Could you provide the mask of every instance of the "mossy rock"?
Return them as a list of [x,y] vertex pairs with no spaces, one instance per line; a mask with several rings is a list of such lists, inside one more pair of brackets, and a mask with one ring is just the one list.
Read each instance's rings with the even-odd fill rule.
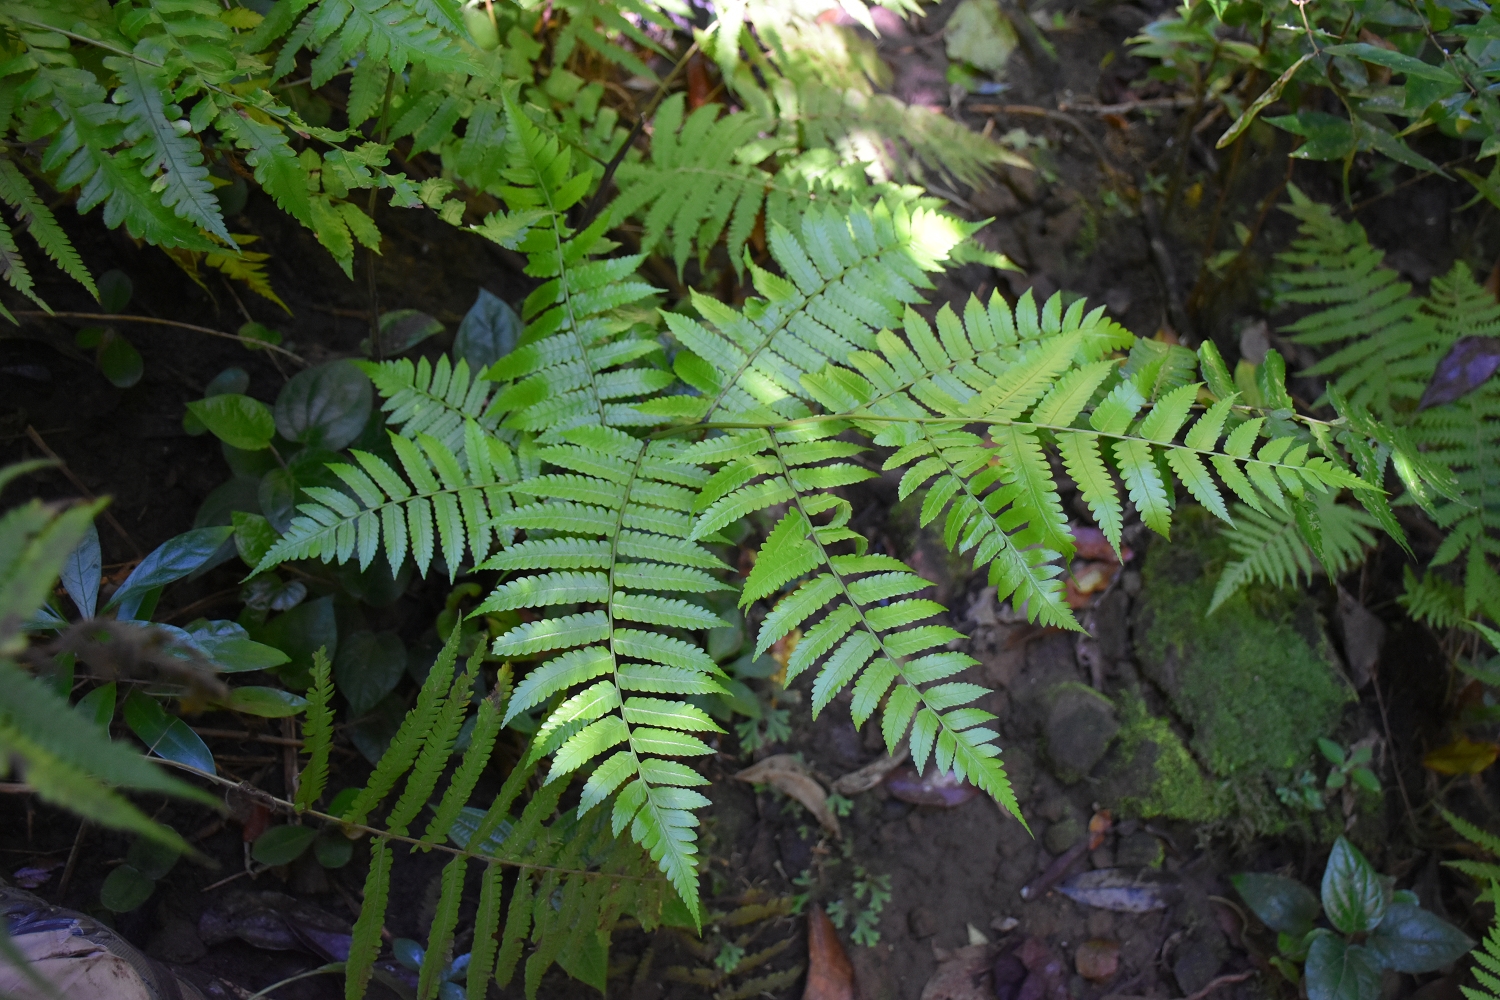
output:
[[1179,717],[1191,730],[1190,748],[1215,776],[1238,779],[1285,774],[1312,761],[1317,737],[1331,734],[1353,694],[1337,668],[1314,603],[1305,595],[1286,590],[1248,590],[1225,602],[1213,615],[1206,614],[1213,586],[1228,553],[1215,520],[1199,507],[1181,510],[1175,542],[1153,544],[1143,572],[1143,589],[1135,626],[1137,655],[1147,676],[1166,694]]
[[1207,824],[1225,818],[1234,806],[1234,798],[1219,783],[1211,782],[1168,720],[1152,714],[1140,696],[1128,691],[1119,698],[1121,724],[1114,749],[1106,762],[1100,797],[1121,814],[1174,819]]

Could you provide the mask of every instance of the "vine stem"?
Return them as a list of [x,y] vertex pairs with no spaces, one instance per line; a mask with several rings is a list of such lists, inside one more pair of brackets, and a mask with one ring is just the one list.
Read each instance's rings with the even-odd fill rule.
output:
[[41,319],[47,318],[66,319],[77,319],[108,322],[126,322],[169,327],[240,342],[253,349],[262,349],[284,355],[299,364],[306,365],[307,361],[299,355],[285,348],[256,339],[184,322],[153,317],[121,314],[60,311],[17,310],[14,315],[18,317]]
[[[557,867],[517,861],[397,834],[361,823],[347,823],[340,817],[313,809],[302,809],[300,815],[338,824],[347,830],[427,849],[525,870],[643,882],[664,881],[656,878],[621,873]],[[259,802],[290,815],[298,815],[299,811],[294,803],[244,783],[231,780],[186,764],[160,757],[155,761],[227,788],[231,788],[250,795]]]
[[346,962],[334,962],[292,976],[270,985],[249,996],[245,1000],[260,1000],[268,995],[273,991],[297,981],[324,974],[341,973],[345,971]]

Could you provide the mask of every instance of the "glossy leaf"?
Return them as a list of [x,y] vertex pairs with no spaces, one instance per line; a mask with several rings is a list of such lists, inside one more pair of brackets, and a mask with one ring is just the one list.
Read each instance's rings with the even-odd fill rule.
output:
[[1345,934],[1367,933],[1380,924],[1390,900],[1390,890],[1384,880],[1360,851],[1342,835],[1335,843],[1324,872],[1321,890],[1322,904],[1331,922]]
[[453,359],[467,361],[471,373],[481,373],[501,357],[514,350],[523,331],[522,321],[511,306],[482,287],[475,301],[459,325],[452,348]]
[[416,309],[399,309],[382,314],[379,319],[380,350],[376,351],[368,339],[361,341],[361,350],[368,355],[378,357],[390,357],[403,353],[443,330],[443,324],[432,316]]
[[61,582],[83,618],[92,618],[95,613],[102,570],[102,559],[98,533],[95,525],[90,523],[78,544],[62,567]]
[[212,774],[216,772],[211,752],[201,738],[181,719],[167,714],[158,702],[141,691],[132,691],[123,704],[123,716],[130,729],[152,752],[166,759]]
[[289,864],[302,855],[318,836],[319,830],[315,827],[286,825],[270,827],[255,840],[251,853],[255,861],[272,866]]
[[125,580],[105,608],[116,608],[120,619],[134,619],[150,591],[186,577],[208,561],[234,531],[231,526],[217,526],[191,530],[168,540],[145,557]]
[[1380,924],[1364,943],[1376,956],[1381,966],[1405,973],[1416,974],[1434,971],[1457,960],[1474,947],[1475,942],[1456,927],[1422,908],[1414,902],[1400,901],[1392,903]]
[[334,676],[337,688],[348,700],[350,712],[357,716],[370,710],[395,688],[406,671],[407,652],[398,635],[392,631],[375,632],[361,631],[348,636],[340,643],[334,662]]
[[1312,892],[1300,882],[1282,876],[1257,873],[1244,873],[1232,877],[1231,882],[1237,892],[1254,913],[1271,929],[1288,934],[1303,934],[1311,928],[1320,911],[1320,904]]
[[368,420],[373,404],[373,390],[369,379],[352,361],[341,359],[307,369],[294,376],[278,394],[274,411],[275,430],[285,439],[330,451],[341,450],[357,438]]
[[105,332],[98,351],[97,358],[101,373],[117,388],[130,388],[139,382],[144,372],[144,364],[140,353],[128,339],[110,330]]
[[277,430],[271,410],[263,403],[243,394],[225,393],[187,403],[187,408],[210,432],[230,446],[247,451],[256,451],[268,447]]
[[1334,934],[1322,933],[1313,942],[1309,950],[1306,967],[1306,984],[1308,1000],[1377,1000],[1380,994],[1381,972],[1375,956],[1370,950],[1358,945],[1350,945]]
[[113,869],[106,878],[100,890],[100,902],[106,908],[118,914],[134,910],[147,901],[155,891],[156,883],[128,864],[122,864]]
[[232,711],[268,718],[280,718],[294,716],[306,709],[307,699],[281,689],[262,686],[244,686],[231,689],[230,697],[221,704]]
[[111,681],[92,690],[85,695],[72,707],[84,719],[107,734],[115,712],[117,695],[117,683]]

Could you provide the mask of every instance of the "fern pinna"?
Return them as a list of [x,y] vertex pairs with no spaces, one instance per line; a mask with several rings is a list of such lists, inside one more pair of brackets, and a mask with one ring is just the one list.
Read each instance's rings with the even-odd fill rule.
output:
[[[1427,297],[1413,296],[1410,286],[1381,264],[1382,254],[1370,245],[1362,226],[1338,220],[1327,206],[1315,203],[1293,186],[1287,211],[1300,221],[1298,240],[1280,257],[1278,301],[1284,306],[1314,306],[1284,329],[1292,341],[1329,351],[1307,373],[1329,377],[1330,397],[1346,397],[1354,410],[1368,410],[1387,424],[1386,443],[1397,448],[1390,461],[1407,489],[1403,500],[1420,506],[1447,535],[1430,562],[1434,566],[1461,565],[1462,600],[1448,613],[1428,607],[1439,588],[1429,587],[1413,602],[1433,623],[1483,615],[1500,621],[1500,577],[1492,562],[1500,553],[1500,383],[1490,380],[1455,401],[1423,408],[1419,405],[1440,361],[1461,337],[1500,333],[1500,308],[1461,261],[1446,275],[1434,279]],[[1365,477],[1375,482],[1384,476],[1385,459],[1373,456]],[[1453,473],[1450,484],[1413,467],[1413,461]],[[1399,528],[1381,523],[1400,539]]]
[[[766,603],[758,649],[800,629],[787,674],[811,673],[815,713],[851,684],[856,721],[878,716],[889,747],[908,737],[917,763],[957,771],[1015,812],[990,714],[974,704],[986,691],[958,676],[975,661],[950,646],[963,637],[935,620],[944,609],[917,594],[928,584],[893,555],[873,553],[850,524],[851,503],[839,490],[886,470],[903,470],[902,495],[924,489],[922,521],[943,520],[945,542],[987,569],[999,592],[1037,621],[1078,628],[1062,596],[1062,570],[1073,544],[1047,452],[1055,451],[1108,537],[1118,546],[1128,500],[1152,529],[1169,530],[1175,483],[1227,521],[1226,494],[1257,508],[1371,484],[1349,470],[1326,424],[1242,406],[1219,357],[1138,340],[1097,310],[1024,296],[1014,309],[997,296],[937,311],[935,327],[916,309],[973,225],[901,203],[804,212],[796,229],[770,224],[766,239],[779,274],[750,263],[755,293],[740,309],[694,294],[691,314],[663,310],[664,338],[639,304],[655,290],[631,279],[640,257],[612,257],[600,223],[574,231],[567,215],[589,189],[569,150],[513,103],[507,104],[507,209],[538,286],[523,307],[528,326],[517,348],[483,373],[494,395],[463,383],[458,369],[389,362],[374,372],[393,423],[402,472],[358,456],[375,492],[348,467],[335,467],[356,497],[317,493],[262,565],[288,558],[362,559],[382,548],[394,566],[408,549],[425,572],[437,537],[446,569],[504,574],[474,614],[527,612],[488,652],[524,670],[496,725],[535,715],[529,764],[549,758],[542,787],[552,803],[571,774],[585,776],[574,819],[639,843],[696,915],[696,817],[705,780],[686,763],[708,753],[717,725],[691,699],[721,691],[724,675],[703,649],[703,631],[721,625],[703,595],[735,587],[711,545],[722,529],[756,511],[771,510],[774,523],[739,594],[742,604]],[[1341,429],[1350,447],[1371,448],[1373,430]]]

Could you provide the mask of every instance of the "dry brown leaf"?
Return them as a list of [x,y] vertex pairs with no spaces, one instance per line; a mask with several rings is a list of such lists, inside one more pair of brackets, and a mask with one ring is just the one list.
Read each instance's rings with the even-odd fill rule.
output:
[[828,805],[826,792],[808,773],[801,761],[793,754],[779,754],[768,757],[737,773],[734,778],[753,784],[768,784],[802,804],[828,832],[841,839],[841,830],[837,818]]
[[853,968],[831,921],[820,907],[813,906],[808,914],[808,942],[809,954],[807,979],[802,1000],[855,1000],[855,985]]
[[1452,743],[1429,752],[1423,758],[1423,766],[1440,774],[1451,775],[1478,774],[1491,766],[1500,754],[1500,747],[1492,743],[1475,741],[1465,736],[1461,736]]
[[971,945],[943,953],[939,958],[939,965],[923,988],[919,1000],[991,1000],[995,995],[991,968],[990,949],[987,945]]
[[1080,944],[1074,953],[1075,967],[1079,975],[1094,982],[1104,982],[1114,977],[1118,969],[1120,947],[1118,942],[1106,939],[1091,939]]
[[832,786],[832,790],[840,795],[848,797],[868,791],[879,785],[886,775],[897,768],[907,759],[909,752],[907,744],[903,741],[890,756],[880,758],[854,771],[847,773],[836,780]]

